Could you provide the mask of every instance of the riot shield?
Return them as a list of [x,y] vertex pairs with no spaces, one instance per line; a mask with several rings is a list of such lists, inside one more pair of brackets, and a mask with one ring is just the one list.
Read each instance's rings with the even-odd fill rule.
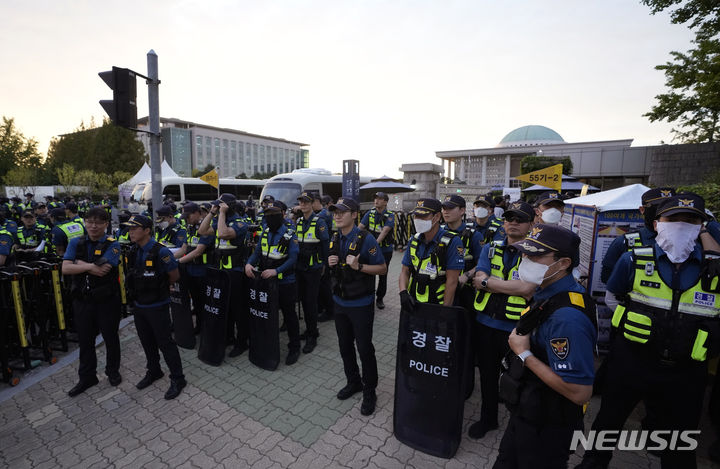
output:
[[249,311],[250,315],[249,354],[250,362],[263,369],[272,371],[278,368],[280,360],[279,327],[279,318],[278,307],[279,303],[277,278],[262,279],[258,274],[255,279],[249,279]]
[[208,267],[206,274],[207,283],[205,289],[202,308],[203,324],[198,351],[198,357],[202,362],[214,366],[220,366],[225,356],[227,319],[230,295],[230,279],[227,272],[219,269]]
[[173,332],[175,340],[178,346],[187,349],[194,349],[196,342],[190,307],[190,298],[185,279],[186,273],[182,271],[181,276],[181,281],[175,283],[170,286],[170,309],[173,326]]
[[404,444],[428,454],[448,459],[454,456],[461,441],[466,384],[466,361],[469,357],[466,313],[463,308],[420,303],[411,311],[401,310],[397,352],[393,424],[395,437]]

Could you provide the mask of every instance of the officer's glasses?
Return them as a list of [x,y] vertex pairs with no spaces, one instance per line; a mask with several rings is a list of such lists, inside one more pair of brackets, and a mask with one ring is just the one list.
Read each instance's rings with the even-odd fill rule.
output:
[[504,221],[505,221],[512,223],[514,222],[519,223],[526,223],[529,221],[524,218],[514,215],[509,215],[504,217]]
[[103,225],[107,222],[99,220],[87,220],[86,218],[85,223],[85,225],[98,226]]

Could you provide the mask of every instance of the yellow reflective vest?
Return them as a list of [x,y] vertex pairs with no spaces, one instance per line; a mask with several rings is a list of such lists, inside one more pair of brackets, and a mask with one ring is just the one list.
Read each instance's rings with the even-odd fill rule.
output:
[[[493,318],[504,320],[515,321],[519,320],[522,312],[528,305],[527,300],[523,297],[490,292],[479,289],[475,296],[474,309]],[[514,265],[510,266],[506,266],[504,262],[504,255],[506,247],[503,241],[497,241],[492,243],[488,254],[490,258],[491,269],[490,276],[503,280],[519,280],[518,269],[521,259],[519,255]]]

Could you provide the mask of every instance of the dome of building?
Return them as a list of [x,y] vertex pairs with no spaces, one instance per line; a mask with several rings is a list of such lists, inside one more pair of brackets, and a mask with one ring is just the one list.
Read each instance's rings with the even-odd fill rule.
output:
[[547,127],[539,125],[528,125],[516,129],[508,133],[500,142],[497,146],[502,147],[533,146],[561,143],[565,143],[562,137],[555,131]]

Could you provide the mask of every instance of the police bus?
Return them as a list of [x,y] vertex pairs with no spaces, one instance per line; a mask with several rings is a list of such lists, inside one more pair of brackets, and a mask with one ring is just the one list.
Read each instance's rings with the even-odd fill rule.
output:
[[[198,203],[212,201],[218,199],[218,190],[214,187],[198,178],[172,177],[164,177],[162,181],[162,192],[163,198],[170,197],[177,202],[188,200]],[[219,193],[231,193],[239,200],[247,201],[250,196],[256,199],[260,194],[267,180],[249,179],[219,178]],[[152,185],[150,181],[146,181],[137,184],[133,190],[132,196],[142,210],[146,209],[148,202],[152,201]]]
[[[318,192],[322,195],[328,195],[335,201],[342,196],[342,175],[332,174],[329,170],[318,168],[300,168],[289,173],[285,173],[274,176],[267,181],[261,193],[261,201],[266,195],[270,195],[283,202],[289,207],[297,205],[297,198],[303,191],[311,191]],[[363,209],[372,207],[373,191],[360,191],[360,202]],[[372,178],[360,176],[360,185],[369,183]]]

